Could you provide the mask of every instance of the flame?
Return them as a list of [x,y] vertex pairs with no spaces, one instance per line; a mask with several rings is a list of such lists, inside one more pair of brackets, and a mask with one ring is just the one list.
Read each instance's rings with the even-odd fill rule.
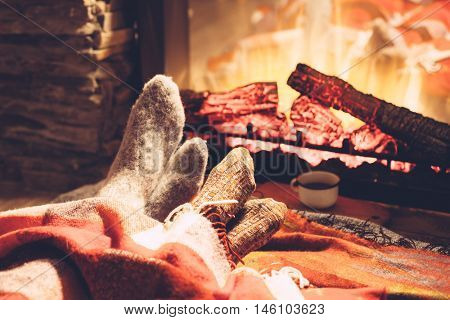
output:
[[[198,91],[207,90],[218,92],[227,91],[253,82],[268,81],[278,82],[279,111],[285,113],[289,120],[292,103],[300,95],[286,84],[287,79],[299,61],[305,63],[325,74],[335,75],[345,80],[360,91],[371,94],[387,101],[450,124],[450,97],[446,84],[449,63],[443,65],[441,74],[437,76],[440,86],[427,79],[440,69],[439,61],[450,58],[450,47],[445,46],[437,51],[439,41],[448,43],[448,38],[442,38],[442,23],[422,21],[421,26],[434,26],[432,42],[423,40],[417,31],[407,29],[414,24],[414,18],[427,10],[432,10],[434,5],[417,5],[400,0],[280,0],[268,5],[257,6],[249,15],[249,20],[253,25],[253,32],[237,41],[233,47],[218,54],[211,54],[205,64],[206,68],[195,59],[191,73],[191,88]],[[380,161],[376,159],[253,141],[239,138],[228,138],[227,143],[232,146],[243,145],[254,152],[279,148],[284,152],[293,153],[315,165],[326,159],[339,158],[349,167],[356,167],[365,162],[370,163],[378,162],[399,171],[408,172],[414,168],[413,164],[395,161]],[[363,126],[364,122],[342,111],[330,110],[339,119],[344,132],[352,132]],[[213,21],[207,25],[209,29],[224,27]],[[202,39],[212,47],[212,42],[220,43],[221,39]],[[443,96],[438,97],[428,93],[430,87]],[[237,25],[241,22],[238,17],[246,16],[241,12],[235,17]],[[201,50],[201,58],[208,56],[207,51]],[[441,169],[434,167],[436,172]]]
[[[264,81],[277,81],[279,91],[279,111],[289,114],[290,107],[298,94],[285,83],[298,62],[303,62],[324,73],[338,76],[347,81],[360,91],[374,95],[397,105],[406,107],[429,116],[435,116],[432,108],[426,108],[421,99],[424,72],[419,63],[424,53],[423,46],[405,47],[400,29],[396,27],[402,17],[398,12],[389,17],[375,19],[361,15],[351,16],[343,14],[345,1],[339,0],[309,0],[303,1],[281,1],[271,12],[270,7],[258,8],[252,15],[255,24],[262,23],[273,26],[272,30],[241,38],[232,49],[209,59],[206,72],[202,69],[193,72],[192,87],[197,90],[225,91],[251,82]],[[346,131],[352,131],[362,126],[363,122],[345,113],[333,110],[334,114],[342,120],[342,125]],[[283,28],[280,24],[285,20],[290,22],[289,28]],[[268,24],[267,19],[275,19],[274,23]],[[388,44],[386,39],[397,38]],[[380,5],[380,12],[386,12]],[[399,10],[395,6],[391,10]]]

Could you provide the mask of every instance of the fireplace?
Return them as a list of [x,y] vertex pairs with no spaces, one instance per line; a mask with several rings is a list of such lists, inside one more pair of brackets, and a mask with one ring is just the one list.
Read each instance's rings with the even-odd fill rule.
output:
[[[378,101],[385,101],[438,121],[447,133],[450,120],[450,99],[448,85],[450,53],[442,44],[448,33],[443,27],[450,11],[443,1],[373,1],[369,0],[315,1],[191,1],[164,4],[172,16],[181,17],[176,24],[181,30],[183,50],[165,52],[166,70],[193,91],[184,91],[184,100],[188,113],[188,132],[209,138],[212,157],[219,158],[226,148],[242,145],[252,150],[261,179],[288,181],[302,171],[321,169],[334,171],[341,175],[343,195],[404,205],[449,211],[450,183],[448,145],[432,147],[432,134],[426,134],[420,139],[406,136],[401,139],[384,131],[363,117],[358,117],[343,106],[335,108],[305,93],[294,90],[287,80],[299,61],[323,74],[337,76],[360,92],[374,95]],[[165,43],[173,43],[172,38],[180,39],[180,33],[174,33],[171,26],[165,35]],[[395,108],[385,114],[393,119],[404,116]],[[414,141],[423,145],[414,151],[409,150]],[[365,108],[374,111],[373,101],[369,99]],[[291,130],[290,135],[282,130]]]
[[[0,43],[6,58],[2,59],[0,125],[0,180],[32,189],[63,191],[101,179],[118,147],[129,109],[143,83],[156,73],[170,74],[181,87],[187,113],[187,133],[210,138],[211,166],[232,146],[243,145],[251,150],[255,158],[260,179],[289,181],[302,170],[323,168],[335,171],[342,176],[342,194],[399,204],[448,210],[449,182],[447,150],[435,145],[431,133],[414,140],[424,148],[409,152],[412,139],[399,137],[348,111],[345,104],[337,108],[290,86],[287,81],[299,62],[325,75],[334,75],[356,89],[445,124],[450,122],[448,15],[450,11],[445,1],[373,0],[210,0],[142,0],[132,3],[122,0],[64,3],[59,8],[37,0],[29,4],[18,5],[16,9],[29,15],[71,47],[66,47],[53,37],[5,6],[3,10],[7,19]],[[202,101],[214,99],[225,105],[235,94],[242,95],[244,103],[235,103],[223,113],[201,107]],[[81,58],[76,52],[82,52],[89,60]]]
[[[186,87],[198,91],[209,90],[213,92],[230,90],[252,82],[269,81],[277,82],[280,95],[280,111],[288,111],[297,94],[286,83],[286,79],[300,61],[326,74],[336,75],[352,84],[356,89],[446,123],[450,123],[450,107],[448,81],[450,52],[446,44],[449,9],[444,1],[421,1],[328,0],[322,1],[290,0],[203,1],[199,0],[165,1],[165,70]],[[347,114],[333,111],[342,120],[345,127],[362,126],[361,122]]]

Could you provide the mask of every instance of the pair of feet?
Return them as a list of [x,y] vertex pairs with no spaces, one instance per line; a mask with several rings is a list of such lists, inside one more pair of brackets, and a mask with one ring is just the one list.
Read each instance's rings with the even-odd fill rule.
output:
[[[222,162],[212,170],[204,185],[203,181],[208,157],[207,147],[203,140],[196,138],[187,141],[179,147],[182,138],[185,121],[184,111],[177,86],[166,76],[156,76],[145,85],[141,94],[132,108],[121,145],[106,178],[96,184],[85,186],[57,197],[53,202],[57,203],[90,198],[120,200],[134,216],[144,215],[154,220],[154,225],[165,221],[170,212],[180,205],[190,202],[193,208],[202,208],[201,213],[206,216],[211,223],[225,249],[228,260],[233,267],[241,257],[265,244],[280,227],[287,209],[285,205],[271,199],[249,200],[255,188],[253,161],[246,149],[241,148],[233,149]],[[222,200],[236,200],[236,204],[204,205]],[[141,230],[153,224],[146,222],[146,226],[131,226],[128,230]],[[131,221],[142,221],[136,218]]]
[[184,111],[177,86],[168,77],[157,75],[147,83],[131,110],[121,145],[105,179],[95,184],[85,186],[61,195],[54,199],[54,203],[71,201],[94,197],[119,199],[134,211],[142,213],[158,221],[163,221],[167,215],[174,207],[190,201],[199,190],[203,182],[208,156],[207,148],[205,142],[198,138],[189,140],[179,147],[182,138],[185,121]]

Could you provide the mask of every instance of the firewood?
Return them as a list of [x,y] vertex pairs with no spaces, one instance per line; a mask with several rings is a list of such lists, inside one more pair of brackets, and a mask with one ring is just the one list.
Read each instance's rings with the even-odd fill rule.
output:
[[325,75],[304,64],[298,64],[295,70],[288,79],[288,84],[302,94],[307,96],[323,106],[342,110],[360,119],[368,124],[374,124],[383,132],[407,144],[408,151],[413,153],[415,158],[433,162],[437,164],[446,165],[450,162],[450,126],[413,112],[403,107],[399,107],[371,95],[362,93],[358,91],[348,83],[336,77]]
[[35,120],[46,119],[51,119],[65,125],[81,126],[82,123],[84,127],[96,126],[101,118],[102,111],[101,105],[93,108],[83,108],[76,105],[71,105],[48,102],[41,102],[20,98],[10,99],[12,98],[0,95],[0,118],[6,114],[11,116],[31,118]]
[[[96,1],[94,5],[100,9],[104,12],[109,12],[125,8],[127,4],[127,0],[107,0],[105,1]],[[86,0],[83,1],[87,2],[86,1],[92,5],[92,1]]]
[[93,74],[87,76],[83,78],[57,77],[48,77],[35,75],[29,76],[22,75],[18,76],[6,75],[0,73],[0,91],[2,96],[11,98],[20,97],[32,101],[55,103],[59,103],[63,105],[77,105],[82,108],[98,107],[106,95],[112,95],[111,91],[103,86],[103,82],[98,80]]
[[133,48],[131,41],[123,44],[109,47],[108,48],[91,50],[89,52],[85,53],[94,60],[97,61],[102,61],[108,58],[121,53],[128,52]]
[[[111,73],[122,79],[128,79],[133,69],[134,64],[130,55],[126,53],[117,54],[96,64],[66,48],[61,51],[48,48],[48,46],[22,44],[0,43],[0,69],[2,74],[21,75],[28,75],[33,74],[59,77],[62,75],[67,75],[71,77],[83,77],[96,71],[96,78],[108,78],[112,76],[106,73],[103,69],[107,70]],[[86,51],[86,55],[90,56],[89,51]]]
[[86,0],[56,2],[49,0],[9,0],[9,5],[38,24],[40,28],[7,6],[0,6],[0,20],[4,22],[0,31],[0,179],[45,189],[67,190],[83,183],[96,181],[104,174],[91,171],[101,163],[109,163],[120,142],[120,133],[126,121],[130,106],[135,98],[134,91],[117,79],[128,82],[134,74],[133,49],[134,36],[133,5],[125,0],[90,1]]
[[246,86],[240,87],[225,93],[212,93],[208,94],[201,107],[198,113],[201,115],[213,116],[213,122],[218,122],[228,120],[232,117],[245,115],[260,112],[276,113],[278,103],[277,84],[273,82],[260,82],[258,83],[253,83]]

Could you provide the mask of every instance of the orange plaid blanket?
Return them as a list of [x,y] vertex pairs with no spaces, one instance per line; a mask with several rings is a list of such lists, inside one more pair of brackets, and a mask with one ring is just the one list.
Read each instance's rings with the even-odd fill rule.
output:
[[[23,210],[18,214],[0,213],[0,271],[20,272],[21,256],[16,253],[23,247],[33,244],[33,251],[52,252],[61,252],[61,260],[70,261],[79,271],[80,279],[86,288],[87,298],[102,299],[272,299],[273,297],[261,278],[245,273],[231,274],[225,286],[219,287],[212,273],[197,254],[183,245],[167,243],[155,251],[140,246],[124,233],[122,216],[111,207],[98,205],[89,209],[85,216],[61,216],[49,215],[46,210]],[[430,298],[448,298],[450,290],[448,275],[450,261],[448,257],[424,251],[392,247],[383,247],[349,234],[311,223],[290,211],[283,227],[263,250],[248,255],[245,259],[246,265],[261,271],[276,270],[283,266],[292,266],[299,269],[315,287],[301,290],[306,299],[378,299],[391,296]],[[8,299],[31,298],[19,291],[0,292],[0,297]]]

